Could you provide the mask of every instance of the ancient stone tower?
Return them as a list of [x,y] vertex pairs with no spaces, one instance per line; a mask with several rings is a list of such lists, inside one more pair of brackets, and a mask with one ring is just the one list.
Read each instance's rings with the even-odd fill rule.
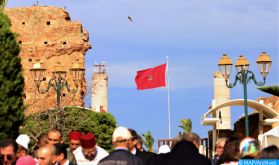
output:
[[106,66],[104,62],[100,63],[102,64],[96,64],[94,65],[95,69],[93,74],[92,89],[92,109],[97,112],[107,112],[108,110],[108,76],[106,72]]
[[[220,72],[215,72],[214,75],[214,98],[212,101],[212,107],[214,107],[226,102],[230,100],[230,89],[226,86],[225,81],[225,79]],[[213,114],[213,117],[221,118],[221,122],[217,122],[216,129],[221,129],[219,130],[226,129],[231,129],[231,121],[230,106],[222,108],[218,110],[217,111],[217,112]]]
[[[52,108],[56,108],[56,92],[52,87],[47,94],[40,94],[36,91],[36,87],[31,75],[30,70],[37,59],[40,59],[46,69],[46,72],[44,80],[41,84],[41,88],[45,89],[49,80],[50,80],[52,76],[51,72],[56,64],[60,62],[64,67],[67,72],[66,80],[67,80],[71,89],[75,87],[70,74],[69,73],[69,67],[70,69],[77,58],[84,67],[84,56],[87,50],[91,48],[89,41],[89,36],[88,32],[84,30],[80,22],[73,22],[71,21],[68,13],[62,8],[42,6],[33,6],[31,7],[15,8],[5,9],[5,12],[11,20],[11,25],[12,31],[18,34],[17,39],[21,47],[20,57],[23,68],[23,73],[25,80],[25,95],[24,102],[27,107],[26,113],[42,111]],[[85,77],[79,85],[78,92],[75,94],[68,93],[67,90],[62,91],[61,107],[72,105],[76,105],[83,106],[84,102],[83,101],[86,89]]]

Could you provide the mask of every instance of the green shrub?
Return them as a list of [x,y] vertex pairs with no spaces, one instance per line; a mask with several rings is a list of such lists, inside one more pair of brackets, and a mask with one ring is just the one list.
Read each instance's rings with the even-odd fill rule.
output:
[[[85,108],[70,107],[64,108],[64,118],[62,122],[62,126],[63,138],[66,144],[68,141],[68,133],[72,130],[79,131],[85,133],[89,132],[93,132],[97,139],[97,144],[101,147],[109,151],[113,149],[111,141],[112,139],[112,135],[113,131],[116,126],[116,122],[114,117],[109,113],[99,113],[84,109]],[[21,133],[25,133],[29,135],[31,139],[32,146],[34,146],[37,140],[41,133],[47,133],[50,129],[55,127],[56,118],[57,110],[48,110],[50,111],[32,114],[27,117],[20,131]]]

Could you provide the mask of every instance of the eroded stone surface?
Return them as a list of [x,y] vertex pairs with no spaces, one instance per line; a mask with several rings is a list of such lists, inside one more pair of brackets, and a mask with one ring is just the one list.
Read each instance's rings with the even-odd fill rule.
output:
[[[55,7],[45,6],[31,6],[33,7],[11,8],[5,9],[5,12],[11,20],[12,28],[11,26],[12,31],[18,34],[17,40],[20,44],[21,48],[20,56],[24,71],[25,85],[25,97],[24,102],[27,107],[26,114],[39,111],[43,111],[50,108],[56,108],[56,91],[52,87],[47,94],[40,94],[36,91],[36,87],[31,75],[30,70],[33,66],[33,64],[39,58],[43,65],[47,70],[45,76],[46,80],[41,83],[41,89],[45,89],[49,80],[51,79],[52,75],[51,71],[53,71],[55,65],[60,62],[68,73],[66,78],[71,88],[75,88],[69,70],[78,58],[84,67],[84,56],[87,50],[91,48],[89,41],[89,35],[87,31],[83,29],[81,22],[71,22],[69,15],[64,9]],[[69,93],[66,89],[63,90],[61,100],[61,107],[72,105],[83,106],[84,102],[83,100],[86,93],[86,83],[84,78],[79,85],[78,93],[74,94]]]

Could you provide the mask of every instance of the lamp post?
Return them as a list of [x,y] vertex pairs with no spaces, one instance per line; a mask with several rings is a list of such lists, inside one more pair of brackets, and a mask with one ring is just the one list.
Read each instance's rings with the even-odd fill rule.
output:
[[40,88],[41,82],[45,79],[44,76],[46,70],[42,65],[38,59],[33,65],[33,68],[30,69],[31,74],[36,85],[37,90],[40,94],[44,94],[48,92],[51,87],[53,87],[56,91],[56,104],[57,108],[56,121],[56,127],[61,130],[62,126],[61,127],[61,122],[63,118],[63,112],[60,107],[61,90],[62,92],[63,88],[66,88],[68,92],[73,93],[73,94],[77,92],[78,86],[84,75],[85,70],[82,66],[77,59],[75,64],[74,64],[72,68],[69,69],[73,79],[75,85],[75,89],[70,89],[70,88],[66,79],[67,72],[64,70],[64,66],[62,66],[59,62],[54,66],[54,70],[52,72],[52,77],[48,82],[46,89],[41,90]]
[[238,80],[242,85],[243,83],[244,97],[244,101],[245,121],[245,133],[246,137],[249,136],[248,116],[247,97],[247,85],[251,79],[258,86],[262,86],[265,84],[265,80],[270,70],[271,64],[272,63],[271,58],[265,53],[267,52],[262,52],[262,53],[258,58],[256,62],[258,65],[259,70],[263,78],[263,82],[260,82],[256,81],[255,77],[253,72],[249,70],[249,63],[247,59],[244,56],[240,55],[240,56],[237,60],[235,65],[237,72],[234,82],[232,84],[228,82],[231,71],[232,65],[232,61],[225,53],[220,59],[218,65],[221,72],[224,77],[225,77],[226,85],[229,88],[233,88],[236,84]]

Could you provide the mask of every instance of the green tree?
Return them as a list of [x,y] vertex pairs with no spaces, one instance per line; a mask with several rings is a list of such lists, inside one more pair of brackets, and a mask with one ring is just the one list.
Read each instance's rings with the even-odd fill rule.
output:
[[[109,151],[113,149],[112,142],[111,144],[113,131],[116,126],[116,122],[114,117],[109,113],[99,113],[88,110],[82,108],[72,107],[65,108],[63,123],[63,138],[67,144],[68,140],[68,133],[73,130],[80,131],[84,133],[93,132],[97,139],[98,145],[105,149]],[[32,145],[34,146],[38,139],[37,139],[41,133],[45,133],[56,126],[56,119],[55,119],[57,111],[55,110],[49,110],[49,111],[32,114],[28,116],[20,132],[28,134],[30,136]]]
[[279,97],[279,86],[278,85],[274,85],[272,86],[267,86],[259,87],[258,89],[264,92],[274,95]]
[[22,67],[21,62],[19,56],[20,48],[18,43],[16,39],[16,35],[10,31],[10,21],[3,11],[3,6],[5,5],[5,1],[1,0],[0,3],[0,139],[7,138],[7,137],[14,138],[18,136],[19,127],[22,123],[24,118],[23,94],[24,86],[24,79],[22,73]]
[[0,10],[1,10],[5,7],[6,3],[6,0],[0,0]]
[[149,131],[146,133],[141,135],[144,137],[143,142],[144,146],[146,147],[149,152],[153,152],[153,150],[154,138],[152,136],[150,131]]
[[189,133],[192,132],[192,123],[191,119],[184,119],[180,120],[180,125],[178,127],[182,128],[185,133]]

